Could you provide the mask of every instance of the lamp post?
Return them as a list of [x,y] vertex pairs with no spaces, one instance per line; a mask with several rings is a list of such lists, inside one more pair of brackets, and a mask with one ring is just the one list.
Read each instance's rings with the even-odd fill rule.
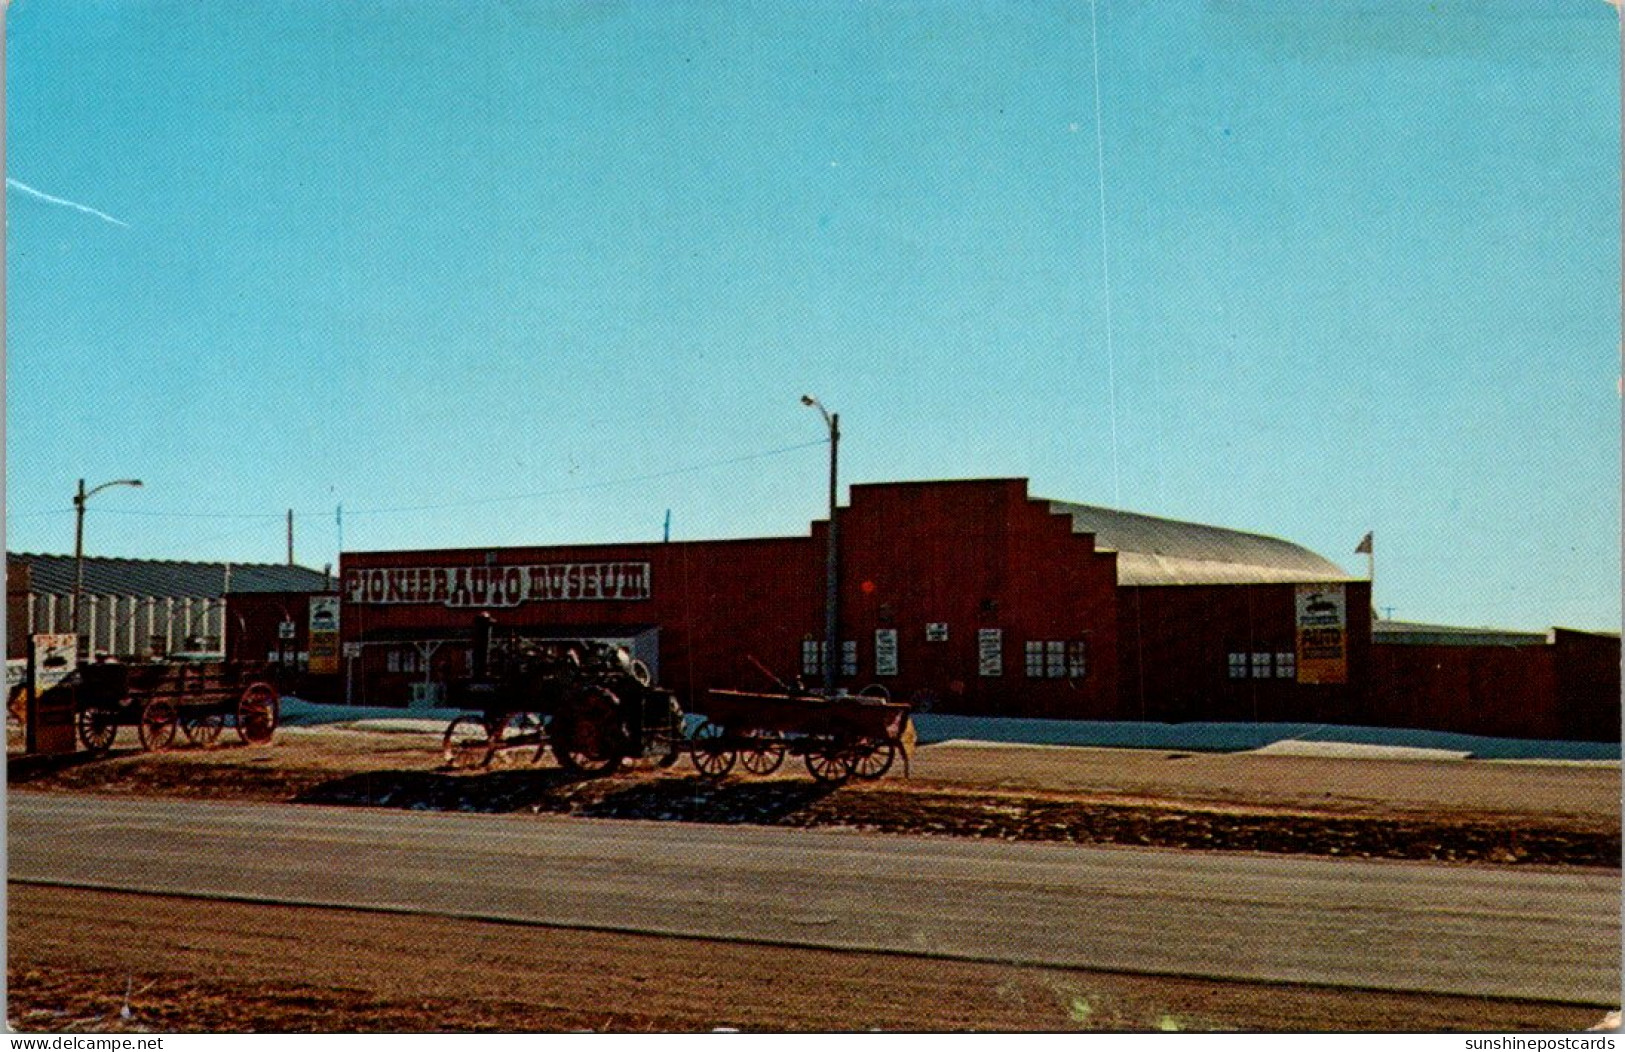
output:
[[76,512],[75,557],[75,582],[71,612],[73,629],[82,646],[84,638],[80,616],[84,566],[83,549],[83,529],[86,503],[90,497],[104,489],[116,486],[142,487],[142,481],[134,479],[115,480],[103,483],[87,491],[84,479],[79,479],[78,490],[73,500]]
[[841,660],[840,645],[838,634],[838,537],[837,514],[837,473],[839,433],[839,415],[830,413],[813,395],[802,395],[802,405],[818,408],[829,430],[830,445],[828,548],[827,552],[824,688],[826,697],[835,694],[837,662]]

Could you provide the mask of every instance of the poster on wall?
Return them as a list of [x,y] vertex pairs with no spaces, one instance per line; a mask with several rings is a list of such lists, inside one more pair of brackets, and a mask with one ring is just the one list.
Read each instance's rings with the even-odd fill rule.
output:
[[1002,675],[1002,630],[994,628],[978,629],[979,674],[984,677],[995,677]]
[[313,674],[337,674],[339,670],[339,599],[335,596],[313,596],[310,600],[309,614],[308,671]]
[[875,675],[880,676],[898,676],[898,659],[897,644],[898,634],[896,629],[876,629],[875,634]]
[[945,642],[948,638],[948,625],[944,622],[928,622],[926,626],[925,638],[929,642]]
[[1346,598],[1344,585],[1299,585],[1296,590],[1297,658],[1296,662],[1297,682],[1301,684],[1341,684],[1347,682],[1347,631]]
[[74,634],[36,634],[30,637],[27,677],[31,699],[25,713],[25,749],[32,754],[62,755],[75,752],[75,691],[65,688],[61,691],[52,690],[73,672],[77,665],[78,636]]

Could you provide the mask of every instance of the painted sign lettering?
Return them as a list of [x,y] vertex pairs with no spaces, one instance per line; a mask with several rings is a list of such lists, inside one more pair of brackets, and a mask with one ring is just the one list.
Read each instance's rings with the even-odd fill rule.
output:
[[436,604],[451,608],[509,608],[528,602],[569,601],[626,601],[648,599],[651,595],[650,565],[645,562],[606,562],[517,565],[393,568],[354,568],[346,571],[344,585],[346,601],[355,604],[379,605]]

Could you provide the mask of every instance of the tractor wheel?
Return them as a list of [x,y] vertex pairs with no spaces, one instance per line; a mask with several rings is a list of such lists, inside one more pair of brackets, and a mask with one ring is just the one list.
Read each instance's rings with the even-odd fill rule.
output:
[[556,758],[565,769],[580,775],[598,775],[608,773],[619,766],[626,750],[625,735],[619,725],[619,699],[605,687],[593,687],[581,693],[554,719],[551,737]]
[[490,763],[495,744],[483,717],[474,715],[460,715],[449,724],[443,737],[442,750],[444,764],[449,768],[463,769],[483,767]]

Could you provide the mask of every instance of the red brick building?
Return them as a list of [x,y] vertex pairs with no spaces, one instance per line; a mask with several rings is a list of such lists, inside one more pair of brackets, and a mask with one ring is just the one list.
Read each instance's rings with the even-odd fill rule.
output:
[[[852,689],[879,682],[896,696],[939,711],[1076,719],[1285,719],[1363,713],[1370,627],[1368,586],[1310,551],[1274,538],[1032,498],[1023,479],[855,485],[841,516],[841,684]],[[590,637],[623,641],[692,707],[701,708],[707,687],[770,687],[756,660],[783,676],[821,679],[826,523],[816,522],[805,537],[725,541],[344,553],[341,565],[341,626],[351,701],[376,705],[434,699],[445,681],[465,673],[473,617],[490,611],[501,631],[553,638]]]

